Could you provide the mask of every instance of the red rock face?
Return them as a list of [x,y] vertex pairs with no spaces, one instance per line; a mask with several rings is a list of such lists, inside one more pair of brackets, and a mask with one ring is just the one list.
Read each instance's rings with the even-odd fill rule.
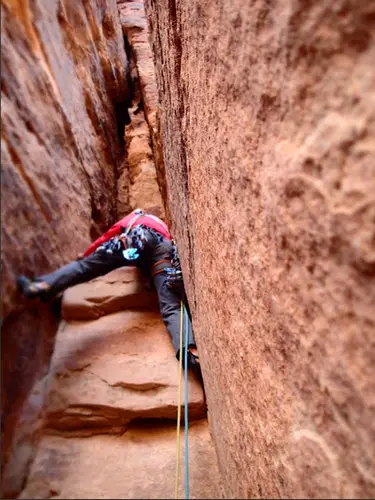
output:
[[325,2],[230,2],[146,0],[156,65],[169,208],[182,259],[182,265],[204,374],[210,418],[227,497],[371,497],[375,495],[375,346],[374,341],[375,319],[375,198],[374,27],[375,11],[373,3]]
[[[126,78],[126,55],[115,1],[65,1],[31,2],[2,0],[1,4],[2,16],[1,94],[2,218],[2,369],[3,452],[8,454],[14,428],[19,417],[19,410],[32,386],[44,373],[52,350],[56,321],[46,307],[27,304],[16,294],[15,279],[18,274],[36,275],[50,271],[76,257],[94,237],[113,223],[116,216],[116,169],[121,150],[115,112],[128,97]],[[29,406],[31,421],[35,416],[35,400]],[[18,488],[20,479],[15,480],[13,472],[11,490]],[[28,452],[22,449],[22,460],[27,462]]]

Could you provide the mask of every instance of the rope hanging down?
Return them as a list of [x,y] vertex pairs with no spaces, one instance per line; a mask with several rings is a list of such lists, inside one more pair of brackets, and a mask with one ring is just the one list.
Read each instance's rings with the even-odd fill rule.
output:
[[183,319],[183,303],[181,300],[180,315],[180,339],[179,354],[180,352],[179,361],[179,367],[178,376],[179,380],[178,389],[178,396],[177,419],[177,439],[176,462],[176,469],[175,492],[175,499],[178,500],[179,473],[180,469],[180,430],[181,408],[181,396],[182,374],[182,341]]
[[184,431],[185,435],[185,498],[189,500],[189,465],[188,458],[189,460],[188,447],[188,358],[187,360],[188,346],[189,320],[187,311],[184,305],[185,319],[185,362],[184,364],[185,368],[184,372],[185,378],[185,382],[184,387],[185,391],[184,411],[185,419]]
[[179,472],[180,474],[180,432],[181,410],[181,399],[182,377],[182,352],[183,322],[183,317],[185,313],[185,339],[184,362],[185,369],[184,384],[184,401],[185,431],[185,498],[189,499],[189,479],[188,456],[188,379],[187,356],[189,323],[187,310],[181,300],[180,319],[180,339],[179,374],[178,397],[177,422],[177,446],[175,495],[175,499],[178,500]]

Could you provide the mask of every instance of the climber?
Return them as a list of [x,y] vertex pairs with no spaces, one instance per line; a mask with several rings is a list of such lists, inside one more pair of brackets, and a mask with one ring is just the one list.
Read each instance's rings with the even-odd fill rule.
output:
[[[166,224],[158,218],[152,215],[144,213],[141,209],[136,209],[114,225],[104,234],[90,245],[83,255],[74,261],[49,274],[37,277],[31,280],[24,276],[19,276],[17,280],[18,290],[28,298],[38,298],[43,301],[49,300],[67,288],[90,280],[120,267],[128,265],[136,265],[145,276],[150,277],[157,292],[161,315],[171,337],[177,359],[179,359],[180,315],[180,303],[181,297],[186,303],[186,297],[182,294],[178,293],[174,283],[183,282],[177,278],[181,275],[180,269],[176,268],[176,248]],[[189,317],[188,366],[193,369],[201,379],[200,369],[196,346]]]

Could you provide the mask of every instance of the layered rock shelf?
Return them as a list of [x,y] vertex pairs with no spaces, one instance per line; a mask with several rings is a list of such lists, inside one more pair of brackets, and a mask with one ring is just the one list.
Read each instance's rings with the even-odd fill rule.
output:
[[[178,363],[168,334],[155,307],[147,310],[147,305],[156,306],[156,293],[146,290],[150,302],[145,302],[139,275],[134,268],[121,268],[91,282],[71,288],[65,292],[63,303],[64,318],[57,333],[54,353],[45,386],[44,426],[40,431],[38,448],[21,498],[173,498],[176,461],[176,423],[178,396]],[[220,482],[215,453],[208,428],[203,390],[199,382],[189,372],[189,419],[190,487],[192,498],[218,498]],[[183,469],[181,469],[180,496],[184,491]],[[104,303],[108,309],[99,307]]]

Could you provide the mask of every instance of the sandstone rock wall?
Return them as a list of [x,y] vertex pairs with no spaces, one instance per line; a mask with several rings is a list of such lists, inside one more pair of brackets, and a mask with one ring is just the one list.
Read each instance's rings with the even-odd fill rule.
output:
[[[73,258],[117,217],[138,206],[165,218],[155,167],[162,173],[162,155],[157,117],[157,96],[143,4],[121,2],[121,25],[113,2],[91,0],[76,4],[65,2],[43,4],[2,0],[6,34],[3,39],[6,67],[2,88],[6,103],[3,113],[2,151],[6,160],[2,191],[5,244],[3,248],[3,261],[6,267],[5,298],[6,321],[3,330],[3,411],[7,416],[3,430],[6,461],[2,484],[3,496],[25,498],[173,498],[175,479],[178,364],[159,312],[155,293],[144,282],[135,268],[122,268],[100,278],[67,290],[61,301],[47,305],[21,302],[14,289],[14,280],[18,273],[47,272]],[[220,481],[216,459],[206,417],[206,405],[202,387],[189,373],[189,416],[190,490],[192,498],[220,496]],[[182,451],[180,487],[179,496],[183,495],[184,448]],[[56,338],[54,332],[60,312],[62,317]],[[23,245],[17,253],[12,246],[16,242]]]
[[[25,486],[19,498],[173,498],[175,481],[176,449],[176,421],[178,397],[178,363],[169,337],[158,310],[156,294],[143,288],[139,272],[134,268],[121,268],[88,283],[71,288],[65,292],[62,305],[64,321],[60,324],[50,370],[46,382],[46,399],[44,425],[40,432],[40,443]],[[208,428],[204,395],[199,382],[189,372],[189,453],[191,498],[218,498],[220,482],[215,453]],[[183,469],[183,455],[179,493],[182,499],[184,490]]]
[[[45,306],[25,304],[16,293],[14,280],[18,274],[44,273],[70,261],[115,220],[116,214],[116,171],[121,152],[118,124],[122,135],[126,108],[123,104],[129,96],[126,78],[127,61],[115,0],[82,0],[14,1],[2,0],[1,109],[2,126],[1,143],[2,169],[1,181],[2,283],[2,415],[3,451],[8,459],[14,428],[26,396],[43,374],[50,358],[57,321]],[[28,462],[30,447],[23,443],[13,457],[9,472],[12,492],[19,487],[20,477],[14,463]],[[42,402],[40,387],[35,397],[31,395],[28,404],[31,422]],[[29,421],[26,427],[33,427]]]
[[202,364],[213,435],[225,484],[226,498],[274,497],[373,497],[375,493],[375,281],[375,112],[375,41],[375,2],[327,1],[211,1],[146,0],[156,67],[169,208],[182,259],[182,265]]

